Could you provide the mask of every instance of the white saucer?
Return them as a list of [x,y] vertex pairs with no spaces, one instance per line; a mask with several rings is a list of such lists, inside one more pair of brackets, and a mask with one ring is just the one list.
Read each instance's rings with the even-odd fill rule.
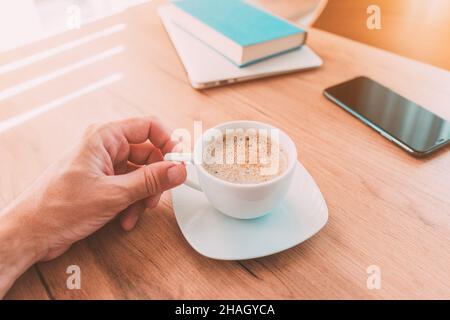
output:
[[[328,219],[328,210],[322,194],[313,179],[302,165],[298,163],[291,187],[285,199],[278,209],[260,218],[249,220],[240,220],[229,217],[219,212],[211,206],[203,193],[182,185],[172,190],[173,205],[176,218],[183,235],[191,246],[199,253],[210,258],[224,260],[242,260],[256,258],[277,253],[297,245],[311,237],[324,227]],[[195,170],[188,168],[189,176],[195,180]]]

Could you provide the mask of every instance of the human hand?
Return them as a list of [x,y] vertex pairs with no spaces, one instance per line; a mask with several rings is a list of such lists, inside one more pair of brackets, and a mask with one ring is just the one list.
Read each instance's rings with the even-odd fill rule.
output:
[[[136,118],[90,127],[77,145],[52,166],[0,216],[0,240],[4,239],[5,235],[15,236],[17,246],[24,245],[19,239],[26,241],[25,249],[20,254],[30,253],[26,263],[27,267],[38,260],[46,260],[54,258],[66,251],[73,243],[90,235],[119,214],[122,228],[129,231],[134,227],[141,213],[147,208],[152,208],[157,205],[162,192],[183,183],[186,177],[185,164],[163,161],[163,155],[175,148],[168,132],[164,130],[160,123],[150,118]],[[0,245],[0,260],[7,258],[8,250]]]

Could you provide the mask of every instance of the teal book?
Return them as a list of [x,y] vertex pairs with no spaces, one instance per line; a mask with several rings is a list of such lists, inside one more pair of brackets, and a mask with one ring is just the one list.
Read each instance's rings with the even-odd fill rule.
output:
[[306,42],[306,32],[294,24],[242,0],[179,0],[171,2],[172,19],[174,23],[223,55],[237,65],[241,67],[300,47]]

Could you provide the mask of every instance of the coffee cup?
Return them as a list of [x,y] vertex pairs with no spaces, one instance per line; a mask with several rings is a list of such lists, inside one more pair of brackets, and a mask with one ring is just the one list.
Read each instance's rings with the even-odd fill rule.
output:
[[[251,219],[260,217],[270,212],[280,205],[287,193],[294,175],[297,159],[297,153],[295,144],[283,131],[268,124],[254,121],[234,121],[224,123],[209,129],[195,142],[193,153],[172,153],[166,154],[165,159],[183,161],[187,163],[187,171],[195,168],[198,179],[198,183],[189,179],[185,181],[185,185],[204,193],[209,202],[219,211],[231,217],[241,219]],[[237,183],[223,180],[215,176],[206,170],[202,164],[205,144],[211,141],[211,137],[217,136],[217,132],[226,132],[226,130],[238,130],[236,129],[249,130],[264,130],[268,132],[276,132],[279,147],[283,149],[287,156],[287,164],[285,170],[279,175],[267,181],[255,183]]]

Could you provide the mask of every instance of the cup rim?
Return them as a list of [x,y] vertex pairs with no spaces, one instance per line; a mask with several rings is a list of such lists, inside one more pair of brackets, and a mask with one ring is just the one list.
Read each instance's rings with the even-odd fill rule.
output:
[[249,120],[238,120],[232,121],[224,122],[208,129],[201,135],[195,143],[193,152],[193,156],[195,159],[198,144],[202,142],[205,135],[210,131],[214,129],[226,129],[226,127],[230,125],[234,125],[240,123],[253,124],[273,129],[277,129],[280,133],[285,135],[293,147],[294,159],[290,161],[287,169],[280,175],[273,179],[266,181],[258,183],[239,183],[227,181],[214,176],[205,169],[202,164],[194,164],[197,169],[201,171],[207,176],[217,182],[227,186],[241,188],[250,188],[261,187],[276,183],[292,173],[297,161],[297,149],[293,140],[282,130],[272,125],[265,123],[257,121]]

